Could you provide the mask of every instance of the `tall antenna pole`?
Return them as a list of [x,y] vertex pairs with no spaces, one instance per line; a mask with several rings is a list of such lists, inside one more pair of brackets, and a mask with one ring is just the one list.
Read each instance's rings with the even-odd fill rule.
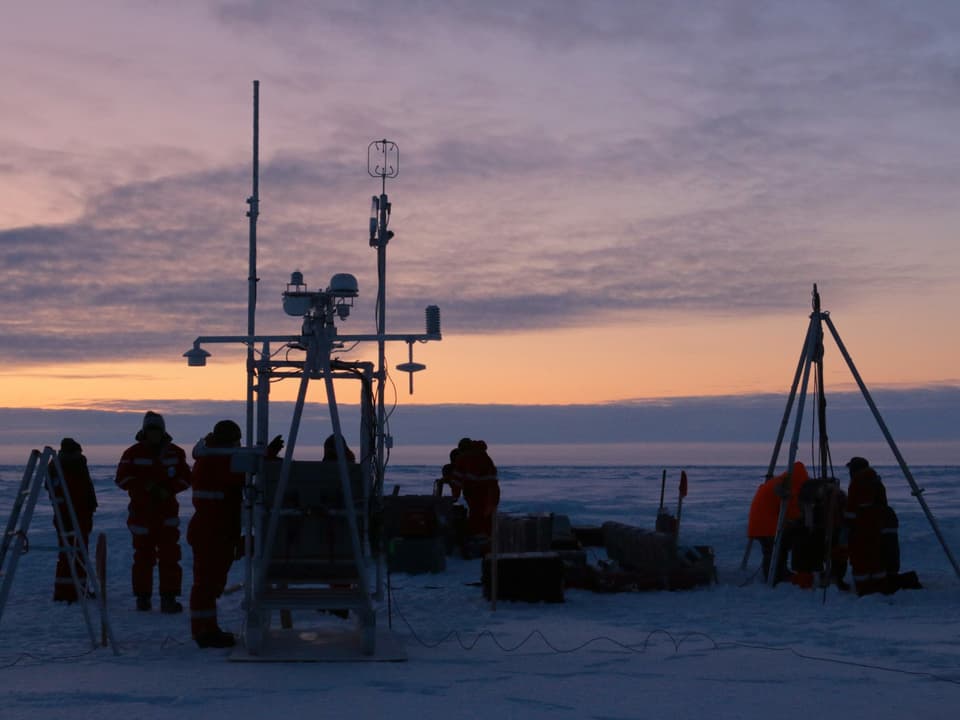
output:
[[377,405],[378,439],[377,453],[378,473],[382,476],[377,480],[382,484],[385,462],[385,444],[389,448],[387,437],[385,405],[386,369],[385,344],[386,322],[386,256],[387,244],[389,240],[387,226],[389,219],[389,201],[385,189],[385,175],[382,179],[382,190],[379,201],[377,260],[378,269],[377,324],[378,346],[378,372]]
[[249,254],[247,351],[246,436],[248,445],[254,445],[254,392],[255,354],[254,350],[255,316],[257,297],[257,241],[256,228],[259,209],[259,80],[253,80],[253,135],[252,158],[252,194],[247,200],[249,207],[247,214],[249,221]]
[[394,234],[388,227],[391,210],[391,205],[385,190],[386,179],[397,178],[399,171],[399,151],[395,142],[385,139],[368,144],[368,175],[381,179],[381,195],[373,197],[370,232],[370,246],[376,248],[378,268],[377,325],[378,349],[377,386],[377,483],[382,487],[385,462],[385,450],[389,452],[392,442],[386,432],[385,387],[387,376],[385,351],[386,333],[386,255],[387,245]]

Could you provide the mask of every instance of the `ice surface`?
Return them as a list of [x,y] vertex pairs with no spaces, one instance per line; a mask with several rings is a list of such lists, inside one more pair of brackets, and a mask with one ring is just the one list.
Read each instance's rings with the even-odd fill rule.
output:
[[[598,595],[570,589],[563,605],[500,604],[493,614],[478,588],[479,562],[451,558],[447,574],[394,577],[393,629],[406,646],[407,663],[304,664],[227,663],[227,651],[200,650],[191,642],[187,616],[135,613],[129,587],[130,541],[125,525],[126,495],[112,485],[112,467],[93,467],[100,503],[94,530],[108,536],[110,615],[123,655],[116,659],[106,648],[91,652],[79,608],[51,603],[55,556],[35,550],[21,559],[10,602],[0,625],[0,718],[250,718],[275,717],[508,718],[851,718],[955,718],[960,710],[960,585],[904,480],[895,468],[879,468],[900,518],[903,566],[918,571],[926,590],[858,599],[831,589],[826,596],[784,585],[771,590],[740,573],[747,509],[763,467],[687,467],[691,488],[682,508],[682,542],[715,546],[721,584],[693,592]],[[660,467],[502,467],[503,510],[521,512],[562,511],[580,525],[615,520],[652,527],[659,498]],[[954,551],[960,551],[960,468],[924,467],[913,470]],[[428,492],[437,468],[399,467],[389,469],[387,487],[400,484],[403,492]],[[0,520],[4,521],[21,471],[0,467]],[[39,507],[30,538],[36,547],[54,542],[49,507]],[[241,630],[240,592],[221,599],[221,622],[228,630]],[[308,626],[343,622],[313,613],[294,613],[294,624]],[[675,511],[679,467],[668,469],[668,505]],[[186,594],[191,582],[191,550],[183,541]],[[184,528],[192,510],[188,500],[180,510]],[[230,583],[242,582],[242,564],[232,570]],[[385,605],[377,623],[387,626]]]

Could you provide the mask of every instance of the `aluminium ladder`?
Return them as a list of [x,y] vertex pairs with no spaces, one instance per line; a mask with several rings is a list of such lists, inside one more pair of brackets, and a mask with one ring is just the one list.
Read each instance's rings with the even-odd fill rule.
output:
[[[59,482],[66,514],[72,529],[59,532],[57,547],[34,548],[67,553],[72,580],[93,648],[99,647],[87,601],[87,584],[88,580],[96,597],[101,626],[115,655],[119,654],[106,611],[104,589],[99,586],[99,580],[93,568],[87,548],[82,542],[70,542],[77,534],[78,522],[69,490],[63,481],[64,475],[56,451],[47,445],[42,452],[36,449],[32,451],[14,501],[4,534],[0,540],[0,621],[6,606],[20,557],[29,551],[28,533],[41,488],[45,487],[52,506],[58,528],[65,528],[64,513],[54,491]],[[76,569],[77,556],[88,570],[86,580],[81,582]],[[55,477],[49,473],[51,463],[57,471]],[[60,544],[60,537],[65,540]]]

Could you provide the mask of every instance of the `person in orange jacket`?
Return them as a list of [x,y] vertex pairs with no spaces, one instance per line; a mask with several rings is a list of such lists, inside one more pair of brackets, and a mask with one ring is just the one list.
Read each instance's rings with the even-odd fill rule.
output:
[[[49,465],[49,475],[52,481],[53,494],[58,507],[63,527],[58,523],[54,514],[54,524],[56,528],[60,547],[83,545],[86,550],[93,523],[93,515],[98,505],[94,488],[81,445],[72,438],[67,437],[62,439],[58,456],[59,464],[63,471],[63,483],[59,481],[56,462]],[[71,569],[71,562],[68,553],[61,551],[58,556],[53,597],[54,601],[74,602],[78,599]],[[87,576],[87,570],[79,554],[75,552],[73,567],[80,585],[84,587]],[[78,525],[74,529],[66,502],[64,486],[70,499]]]
[[153,568],[158,564],[161,612],[171,614],[182,612],[183,606],[175,599],[181,594],[182,578],[179,521],[179,506],[176,495],[190,487],[191,473],[183,450],[172,442],[171,436],[167,434],[163,417],[155,412],[146,412],[141,429],[136,436],[136,443],[125,450],[118,465],[115,483],[129,494],[127,525],[132,537],[134,552],[132,571],[132,584],[137,610],[148,611],[152,608]]
[[500,490],[496,467],[487,452],[487,446],[484,441],[462,438],[457,447],[458,452],[453,460],[450,475],[451,486],[456,494],[456,486],[460,489],[468,507],[467,529],[470,534],[490,536],[492,527],[492,519],[500,501]]
[[[187,539],[193,550],[193,584],[190,596],[191,633],[199,648],[229,648],[235,644],[234,634],[220,629],[217,616],[217,600],[223,593],[233,561],[244,554],[241,511],[245,474],[231,470],[231,459],[241,445],[241,428],[233,421],[226,419],[216,423],[213,430],[194,446],[192,453],[195,462],[192,474],[192,497],[194,512],[188,527]],[[284,445],[279,436],[268,445],[267,456],[275,458]]]
[[788,476],[790,477],[789,497],[787,505],[779,556],[776,567],[776,581],[782,579],[788,575],[786,560],[794,538],[802,522],[799,495],[802,487],[810,477],[803,463],[798,461],[794,463],[793,470],[768,479],[757,489],[750,507],[748,523],[748,538],[759,540],[763,554],[763,569],[764,579],[768,577],[773,553],[782,497],[786,497],[785,486]]

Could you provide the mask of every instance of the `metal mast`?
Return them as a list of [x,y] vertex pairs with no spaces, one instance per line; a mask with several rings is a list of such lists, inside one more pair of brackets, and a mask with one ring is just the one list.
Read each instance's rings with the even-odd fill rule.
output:
[[[356,610],[361,627],[363,653],[373,653],[376,616],[373,601],[382,599],[383,552],[369,540],[368,531],[377,514],[384,481],[385,457],[392,443],[385,424],[386,342],[406,342],[410,360],[397,369],[412,374],[425,368],[412,360],[413,344],[441,340],[440,309],[433,304],[425,308],[425,333],[388,334],[386,328],[386,246],[394,234],[388,227],[391,209],[384,182],[398,175],[399,154],[396,144],[386,140],[372,142],[368,147],[368,173],[381,179],[381,194],[373,196],[368,243],[377,250],[376,334],[339,334],[336,323],[347,319],[359,290],[355,276],[345,273],[334,274],[325,290],[308,291],[301,272],[295,271],[282,297],[285,314],[303,319],[299,335],[255,335],[256,273],[255,221],[258,214],[258,84],[254,82],[254,146],[253,193],[250,199],[250,253],[248,334],[230,336],[199,336],[184,356],[192,367],[204,367],[210,354],[200,346],[205,343],[244,343],[248,351],[248,432],[252,437],[253,393],[257,394],[256,413],[257,437],[231,456],[231,467],[248,473],[246,492],[245,642],[250,653],[258,654],[269,629],[270,611],[294,607]],[[319,462],[294,460],[309,380],[323,379],[338,458],[335,474]],[[287,378],[299,378],[300,384],[283,460],[279,465],[265,461],[270,382]],[[336,379],[358,379],[362,382],[361,459],[355,466],[349,466],[333,384]],[[295,542],[280,529],[292,520],[310,523],[340,543],[335,558],[326,548],[321,559],[313,542],[319,534],[298,534]],[[378,342],[378,363],[342,361],[333,354],[359,342]],[[272,342],[307,354],[304,360],[274,358],[269,349]],[[303,505],[290,506],[287,490],[309,491]],[[376,422],[376,449],[372,451],[368,427]],[[376,562],[376,587],[370,588],[369,569]],[[263,343],[257,360],[254,344]],[[376,403],[371,388],[377,379]],[[278,542],[283,542],[283,552],[277,555]],[[331,502],[339,512],[330,513]],[[336,525],[342,514],[343,528]]]
[[385,188],[386,179],[396,178],[399,173],[399,148],[394,142],[383,139],[368,144],[368,175],[381,178],[381,194],[372,198],[369,245],[377,249],[377,262],[378,282],[376,316],[376,330],[378,339],[377,390],[377,427],[376,450],[377,483],[381,490],[384,482],[385,454],[393,444],[386,428],[385,391],[387,376],[385,351],[386,333],[386,247],[394,233],[388,229],[391,207]]
[[254,400],[255,352],[254,346],[257,293],[257,221],[259,213],[259,80],[253,80],[253,135],[252,158],[252,194],[246,201],[249,206],[247,214],[249,221],[249,258],[248,291],[247,356],[246,417],[246,440],[248,446],[253,446],[256,441],[254,437]]

